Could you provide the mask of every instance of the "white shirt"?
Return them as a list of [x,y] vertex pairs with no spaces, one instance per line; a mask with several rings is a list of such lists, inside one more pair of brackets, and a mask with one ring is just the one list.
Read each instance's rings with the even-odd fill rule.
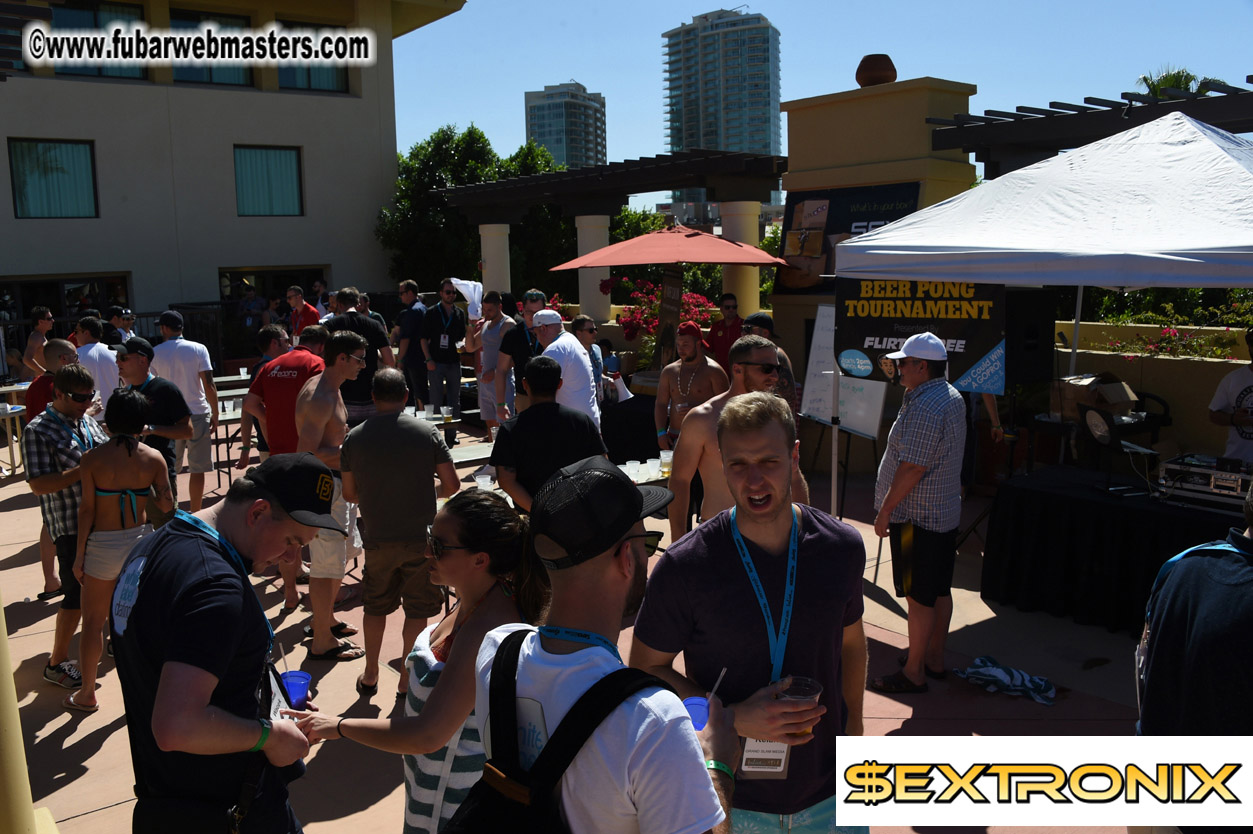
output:
[[575,336],[564,330],[556,339],[543,350],[543,355],[554,359],[561,367],[562,384],[556,395],[557,403],[582,412],[591,417],[599,430],[600,426],[600,411],[596,396],[591,362],[587,352]]
[[[573,834],[695,834],[711,829],[725,818],[704,763],[704,756],[686,710],[675,694],[662,689],[644,689],[628,698],[604,720],[575,757],[560,781],[563,814]],[[598,680],[623,666],[607,651],[596,646],[568,654],[552,654],[544,650],[535,632],[523,642],[519,657],[517,687],[521,758],[527,768],[575,702]],[[487,633],[477,655],[475,716],[490,759],[489,681],[492,662],[501,641],[511,632],[531,627],[516,622]]]
[[[79,362],[89,370],[96,384],[96,388],[99,393],[102,409],[106,406],[111,395],[119,384],[119,373],[116,359],[117,354],[101,342],[77,347]],[[104,424],[104,410],[97,415],[97,422]]]
[[182,393],[191,414],[207,414],[210,410],[200,374],[205,371],[212,372],[212,363],[207,349],[203,344],[184,339],[180,336],[169,339],[154,347],[154,358],[151,363],[151,371],[176,385]]
[[[1246,364],[1226,375],[1221,381],[1209,406],[1210,411],[1253,411],[1253,367]],[[1239,459],[1246,462],[1253,461],[1253,426],[1233,426],[1229,427],[1224,456]]]

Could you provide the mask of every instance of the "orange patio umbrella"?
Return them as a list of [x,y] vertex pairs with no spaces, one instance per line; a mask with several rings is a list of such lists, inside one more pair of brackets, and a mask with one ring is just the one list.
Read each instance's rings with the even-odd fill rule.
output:
[[690,263],[758,266],[786,265],[786,262],[758,248],[680,225],[675,225],[599,249],[588,254],[554,267],[550,271],[585,268],[637,265]]

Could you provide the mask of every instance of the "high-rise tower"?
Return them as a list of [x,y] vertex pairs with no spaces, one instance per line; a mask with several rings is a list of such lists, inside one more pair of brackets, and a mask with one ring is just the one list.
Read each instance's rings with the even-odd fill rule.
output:
[[605,99],[600,93],[589,93],[584,85],[572,81],[562,84],[545,86],[543,91],[525,92],[526,124],[526,136],[549,150],[557,163],[570,169],[606,164]]

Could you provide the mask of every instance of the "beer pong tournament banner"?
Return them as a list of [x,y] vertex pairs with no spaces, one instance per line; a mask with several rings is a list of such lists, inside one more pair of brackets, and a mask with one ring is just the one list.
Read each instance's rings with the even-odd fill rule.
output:
[[836,351],[839,367],[850,376],[897,383],[895,365],[886,355],[899,350],[906,339],[917,333],[931,331],[944,342],[948,353],[948,381],[961,391],[1002,395],[1005,387],[1005,290],[1003,285],[942,281],[937,282],[838,278],[836,285]]

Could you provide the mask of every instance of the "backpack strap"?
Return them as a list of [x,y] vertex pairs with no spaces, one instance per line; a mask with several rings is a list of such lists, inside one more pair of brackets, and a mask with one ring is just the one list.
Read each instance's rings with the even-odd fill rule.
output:
[[[673,688],[663,681],[641,670],[627,667],[616,671],[604,677],[586,691],[571,708],[550,737],[528,774],[533,798],[551,795],[563,774],[579,751],[602,721],[632,694],[646,688],[657,687],[673,692]],[[493,726],[493,744],[496,738]],[[495,669],[493,669],[493,684],[495,680]]]
[[523,777],[519,762],[516,708],[516,677],[521,645],[533,629],[520,629],[509,634],[502,640],[492,664],[489,686],[489,720],[493,752],[492,761],[509,776],[515,778]]

